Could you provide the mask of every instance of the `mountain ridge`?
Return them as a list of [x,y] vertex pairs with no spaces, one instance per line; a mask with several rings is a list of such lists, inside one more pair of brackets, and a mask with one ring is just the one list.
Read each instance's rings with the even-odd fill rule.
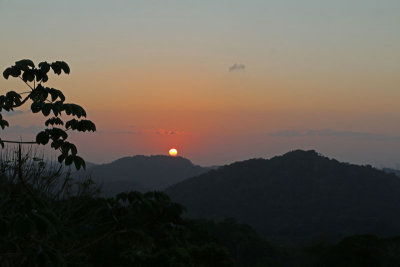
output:
[[102,185],[103,192],[107,196],[111,196],[121,192],[134,190],[142,192],[151,191],[158,191],[163,190],[167,187],[189,177],[198,175],[209,170],[208,168],[199,166],[194,164],[188,159],[181,157],[175,157],[160,155],[153,155],[149,156],[143,155],[137,155],[120,158],[109,163],[91,166],[84,174],[91,176],[95,182]]
[[173,200],[185,206],[190,217],[201,217],[217,219],[232,217],[243,223],[247,223],[254,227],[260,234],[272,240],[275,239],[286,242],[302,242],[308,239],[319,238],[327,238],[331,240],[337,240],[345,235],[369,233],[386,236],[400,233],[400,215],[397,214],[400,209],[400,179],[393,174],[388,174],[367,165],[363,166],[342,162],[323,156],[315,151],[294,150],[283,155],[274,157],[270,159],[253,159],[233,163],[183,181],[170,187],[166,191]]

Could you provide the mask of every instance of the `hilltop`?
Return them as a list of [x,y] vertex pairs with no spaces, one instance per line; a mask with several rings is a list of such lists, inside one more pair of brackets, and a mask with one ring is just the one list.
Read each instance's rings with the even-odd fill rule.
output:
[[105,195],[111,196],[121,192],[131,191],[133,190],[143,192],[157,190],[162,190],[189,177],[196,176],[208,171],[209,169],[194,164],[189,160],[182,157],[174,157],[159,155],[149,156],[137,155],[135,156],[121,158],[110,163],[98,165],[94,165],[88,168],[87,172],[97,183],[101,184]]
[[183,181],[165,190],[173,200],[185,206],[189,217],[222,219],[232,217],[243,223],[250,224],[257,232],[271,240],[289,243],[303,242],[314,239],[327,239],[335,241],[347,235],[368,233],[386,236],[400,234],[400,179],[396,176],[371,167],[344,163],[323,156],[314,151],[297,150],[269,159],[253,159],[234,163]]

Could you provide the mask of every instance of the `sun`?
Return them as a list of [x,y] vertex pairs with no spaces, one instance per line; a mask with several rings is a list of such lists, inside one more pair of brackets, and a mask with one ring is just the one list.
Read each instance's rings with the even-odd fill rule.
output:
[[169,155],[174,157],[178,155],[178,153],[177,149],[173,148],[172,147],[169,151]]

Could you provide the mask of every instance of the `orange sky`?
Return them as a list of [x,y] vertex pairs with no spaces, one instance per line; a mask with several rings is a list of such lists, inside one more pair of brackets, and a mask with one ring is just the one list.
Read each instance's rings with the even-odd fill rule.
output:
[[[171,1],[168,6],[159,1],[148,3],[98,1],[95,7],[88,2],[71,1],[67,3],[40,1],[33,5],[28,2],[0,1],[0,24],[7,26],[0,29],[0,68],[4,69],[20,59],[29,58],[35,61],[65,60],[71,66],[71,75],[62,77],[50,76],[49,86],[63,90],[68,100],[83,105],[98,128],[98,133],[73,135],[81,153],[88,161],[107,162],[123,156],[139,154],[167,154],[170,147],[177,147],[182,155],[201,165],[223,164],[252,157],[268,157],[297,148],[316,149],[320,152],[343,160],[380,166],[397,166],[400,162],[400,107],[397,102],[400,97],[400,54],[397,49],[400,45],[400,3],[396,1],[335,1],[328,3],[308,0],[299,5],[297,1],[236,1],[215,3],[211,1],[193,4]],[[33,138],[36,127],[44,121],[41,117],[25,114],[9,116],[10,125],[20,126],[4,132],[4,136]],[[0,79],[0,89],[2,93],[24,87],[20,82]],[[34,32],[22,27],[21,21],[35,21],[38,31]],[[50,23],[37,15],[44,11],[49,19],[58,23]],[[243,64],[244,69],[228,70],[235,64]]]

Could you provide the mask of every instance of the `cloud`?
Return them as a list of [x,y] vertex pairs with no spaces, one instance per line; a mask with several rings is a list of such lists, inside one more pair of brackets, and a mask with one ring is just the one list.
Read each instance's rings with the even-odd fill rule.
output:
[[4,132],[9,133],[26,133],[30,134],[33,133],[37,133],[41,131],[47,127],[43,126],[33,125],[29,126],[11,125],[11,126],[4,129]]
[[273,133],[268,133],[269,136],[278,137],[296,137],[303,136],[305,135],[301,132],[296,130],[281,130],[283,131],[271,132]]
[[229,72],[240,71],[244,71],[245,69],[246,68],[244,64],[239,64],[235,63],[235,64],[229,67]]
[[15,116],[31,112],[29,110],[23,111],[19,110],[16,110],[12,111],[8,111],[10,112],[4,111],[6,113],[2,113],[8,117]]
[[317,130],[308,130],[304,131],[292,130],[286,130],[274,132],[267,135],[277,137],[337,137],[358,138],[366,139],[385,140],[400,140],[400,136],[394,136],[376,133],[363,132],[351,131],[345,131],[329,129],[321,129]]
[[131,135],[135,135],[139,133],[135,131],[116,131],[111,133],[116,134]]
[[159,129],[155,132],[155,133],[159,135],[182,135],[187,133],[183,131],[172,130],[160,129]]
[[98,130],[94,133],[101,134],[109,134],[126,135],[133,135],[140,134],[140,132],[138,131],[132,131],[128,130],[126,131],[122,130],[114,131],[106,131]]
[[132,130],[125,130],[107,131],[108,130],[103,131],[99,130],[95,133],[101,134],[105,134],[122,135],[138,135],[143,134],[147,135],[148,134],[167,135],[181,135],[188,134],[188,132],[181,131],[175,130],[161,129],[161,128],[157,130],[153,129],[152,129]]

